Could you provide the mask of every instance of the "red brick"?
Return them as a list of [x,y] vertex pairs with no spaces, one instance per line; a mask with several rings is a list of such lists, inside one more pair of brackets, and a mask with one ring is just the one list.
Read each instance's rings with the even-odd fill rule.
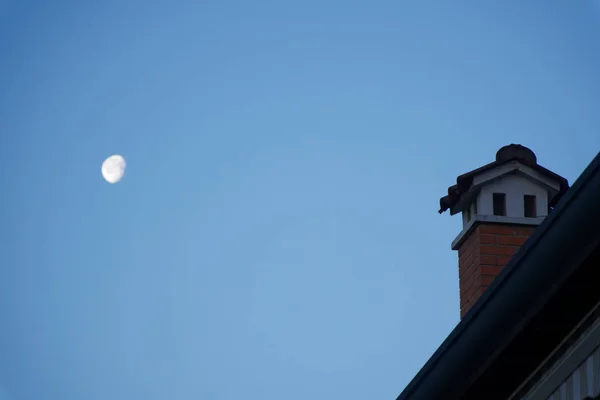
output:
[[468,252],[474,248],[477,242],[478,236],[477,232],[471,232],[469,236],[461,245],[458,250],[458,253],[459,257]]
[[462,295],[461,293],[460,300],[460,307],[463,308],[470,302],[469,298],[465,295]]
[[480,287],[479,277],[477,277],[466,287],[461,288],[460,293],[460,297],[465,300],[468,300],[474,296],[477,291]]
[[482,275],[481,280],[481,282],[482,286],[486,287],[490,285],[496,277],[495,275]]
[[464,300],[461,300],[461,309],[463,309],[468,310],[471,306],[473,302],[470,298],[466,298],[466,295]]
[[526,241],[533,231],[534,227],[506,224],[483,224],[477,226],[464,241],[459,249],[458,273],[459,277],[461,318],[471,308],[508,263],[512,257]]
[[474,260],[478,258],[480,254],[478,249],[475,249],[473,252],[466,254],[461,257],[459,257],[459,263],[458,263],[460,268],[464,268],[468,267],[472,264]]
[[459,278],[462,278],[472,273],[476,273],[476,271],[479,267],[479,259],[478,257],[474,257],[471,262],[471,263],[467,265],[459,266]]
[[473,279],[467,281],[465,286],[461,289],[461,293],[462,292],[469,295],[474,291],[480,286],[480,278],[481,276],[479,272],[475,273],[477,274],[473,274]]
[[462,280],[469,279],[467,278],[474,274],[475,270],[475,266],[473,265],[469,266],[471,267],[467,267],[459,268],[458,274],[459,280]]
[[467,308],[470,302],[466,297],[461,297],[461,300],[460,305],[461,309],[466,308]]
[[481,254],[502,255],[513,255],[515,251],[516,250],[512,247],[501,246],[493,245],[482,245],[481,244],[480,249]]
[[478,252],[474,251],[471,251],[473,252],[463,254],[463,256],[459,256],[459,266],[462,268],[468,267],[478,255]]
[[498,244],[500,245],[504,245],[521,246],[525,243],[528,238],[529,237],[519,236],[498,236]]
[[513,235],[514,237],[516,231],[516,227],[507,225],[495,224],[482,224],[484,225],[479,225],[478,230],[480,234],[486,234],[507,235]]
[[460,291],[461,293],[465,293],[474,286],[477,280],[479,274],[477,273],[473,273],[469,275],[465,275],[461,280],[460,285]]
[[491,235],[483,234],[479,236],[480,241],[479,239],[480,244],[497,244],[497,235]]
[[496,276],[501,272],[503,268],[498,266],[481,266],[480,271],[482,275],[491,275]]
[[497,256],[497,265],[500,266],[506,266],[510,260],[512,258],[509,256]]
[[516,235],[519,236],[531,236],[533,233],[536,227],[534,226],[521,226],[517,227]]
[[478,274],[472,285],[467,289],[463,292],[466,294],[467,299],[471,298],[479,294],[480,293],[481,285],[481,281],[482,275]]
[[[474,232],[469,239],[465,244],[465,249],[464,254],[468,254],[477,250],[479,246],[479,236],[478,234]],[[459,255],[460,257],[460,252]]]
[[471,304],[475,304],[479,298],[480,298],[482,293],[483,293],[483,289],[482,288],[478,288],[480,289],[476,291],[471,298],[470,301]]
[[476,294],[476,298],[477,300],[482,296],[486,289],[486,287],[480,286],[480,287]]
[[489,265],[496,266],[497,264],[497,260],[496,256],[492,255],[480,255],[479,261],[482,266],[485,265]]

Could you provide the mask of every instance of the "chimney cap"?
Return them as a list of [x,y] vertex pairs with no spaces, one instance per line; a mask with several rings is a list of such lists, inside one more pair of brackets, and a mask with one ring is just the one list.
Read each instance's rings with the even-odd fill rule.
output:
[[469,189],[474,177],[475,176],[490,169],[498,167],[504,164],[515,160],[558,182],[560,185],[560,191],[551,201],[550,206],[554,206],[562,196],[569,188],[568,181],[563,177],[554,173],[538,164],[537,163],[537,158],[534,152],[525,146],[518,144],[510,144],[499,149],[496,154],[496,160],[493,162],[461,175],[457,177],[457,184],[449,187],[448,194],[440,199],[440,208],[438,212],[440,214],[451,208],[459,202],[461,198]]
[[537,164],[537,158],[534,152],[530,149],[520,144],[510,144],[499,149],[496,155],[496,162],[503,162],[515,159],[521,160],[527,163],[532,164]]

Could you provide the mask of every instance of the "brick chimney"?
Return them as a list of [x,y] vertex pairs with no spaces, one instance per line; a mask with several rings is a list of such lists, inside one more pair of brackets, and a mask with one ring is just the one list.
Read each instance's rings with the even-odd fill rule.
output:
[[496,153],[496,161],[459,176],[456,184],[448,189],[448,195],[441,198],[439,214],[450,209],[450,215],[462,214],[463,228],[452,244],[452,250],[458,250],[459,266],[460,314],[462,318],[490,285],[515,253],[519,250],[535,229],[541,223],[568,188],[568,183],[566,179],[537,164],[537,158],[531,150],[521,145],[512,144],[503,147]]

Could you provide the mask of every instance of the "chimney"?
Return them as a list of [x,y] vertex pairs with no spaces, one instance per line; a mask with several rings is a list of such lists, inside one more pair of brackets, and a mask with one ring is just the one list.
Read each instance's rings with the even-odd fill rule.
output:
[[439,214],[450,209],[450,215],[462,214],[462,230],[452,243],[452,250],[458,250],[459,266],[460,314],[462,319],[512,257],[526,241],[535,229],[544,219],[569,187],[566,179],[537,164],[537,159],[533,151],[521,145],[511,144],[501,148],[496,154],[496,161],[459,176],[456,184],[448,189],[448,195],[441,198]]

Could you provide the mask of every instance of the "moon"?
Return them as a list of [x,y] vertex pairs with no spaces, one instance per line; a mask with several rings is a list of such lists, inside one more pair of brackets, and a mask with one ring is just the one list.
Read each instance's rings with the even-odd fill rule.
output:
[[125,172],[126,164],[125,159],[120,155],[112,155],[105,160],[102,165],[101,171],[104,178],[107,182],[113,184],[119,182],[123,177]]

